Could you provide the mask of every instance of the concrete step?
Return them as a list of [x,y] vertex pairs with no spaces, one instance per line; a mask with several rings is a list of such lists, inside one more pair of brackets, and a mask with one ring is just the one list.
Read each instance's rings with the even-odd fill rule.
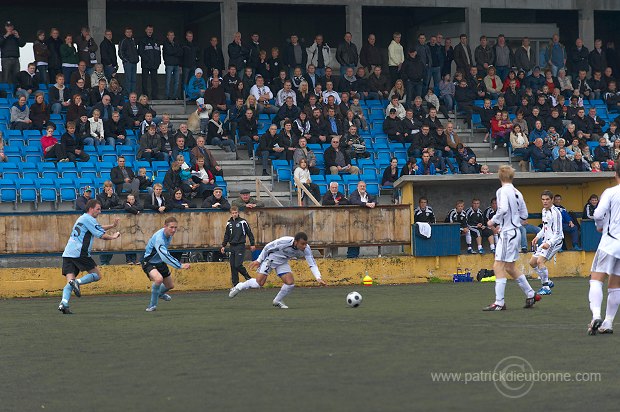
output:
[[237,175],[226,175],[225,178],[228,185],[228,190],[229,192],[238,194],[240,190],[247,189],[255,193],[256,189],[256,183],[255,179],[260,179],[267,188],[271,191],[272,189],[272,180],[271,176],[259,176]]
[[235,152],[227,152],[219,147],[220,146],[207,145],[206,146],[211,152],[217,161],[232,161],[237,159],[237,156]]
[[182,101],[153,100],[155,101],[151,101],[151,105],[154,110],[160,115],[166,113],[173,115],[185,115],[186,111]]
[[224,171],[225,176],[255,176],[256,171],[254,162],[249,160],[223,160],[218,162]]

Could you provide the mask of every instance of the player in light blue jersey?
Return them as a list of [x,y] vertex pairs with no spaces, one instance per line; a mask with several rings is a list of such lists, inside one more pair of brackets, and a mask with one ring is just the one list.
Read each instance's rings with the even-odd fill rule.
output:
[[164,227],[156,232],[150,239],[146,247],[144,257],[142,261],[142,268],[152,282],[152,290],[150,303],[146,310],[148,312],[152,312],[156,310],[159,297],[168,302],[173,298],[166,293],[175,286],[174,285],[168,265],[172,266],[177,269],[189,269],[190,265],[187,263],[182,264],[169,253],[168,247],[172,239],[178,228],[177,218],[169,217],[164,221]]
[[[62,314],[71,314],[69,307],[69,301],[72,290],[78,298],[81,296],[80,286],[93,282],[101,280],[101,274],[96,264],[91,256],[92,243],[95,236],[104,240],[110,240],[117,239],[120,235],[120,231],[113,234],[106,234],[107,230],[114,228],[118,225],[119,219],[115,219],[114,223],[110,225],[99,225],[97,218],[101,212],[101,204],[98,200],[92,199],[86,203],[86,212],[76,220],[69,239],[62,256],[63,260],[62,273],[67,279],[67,285],[63,288],[62,299],[58,309]],[[79,279],[75,279],[82,270],[88,273]]]

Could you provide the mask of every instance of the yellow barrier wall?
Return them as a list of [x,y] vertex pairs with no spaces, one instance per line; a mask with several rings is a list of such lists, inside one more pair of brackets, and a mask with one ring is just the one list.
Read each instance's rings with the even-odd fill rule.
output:
[[[361,285],[361,281],[366,272],[379,284],[403,284],[428,282],[432,277],[450,281],[457,268],[470,268],[473,276],[482,268],[492,268],[492,255],[464,255],[445,257],[429,257],[419,258],[406,256],[363,259],[318,259],[318,263],[324,279],[331,285]],[[66,283],[59,268],[44,268],[40,269],[0,269],[0,298],[58,296]],[[103,266],[103,280],[87,285],[82,290],[84,295],[146,292],[150,292],[150,282],[139,266]],[[230,275],[228,263],[196,263],[188,271],[172,270],[177,291],[189,291],[227,289],[230,287]],[[579,276],[588,276],[594,253],[590,252],[564,252],[556,255],[557,259],[548,263],[550,277]],[[316,284],[305,261],[292,261],[291,264],[299,286],[312,286]],[[533,273],[528,264],[531,254],[522,254],[516,265],[525,273]],[[278,286],[282,285],[276,275],[270,275],[267,286]]]

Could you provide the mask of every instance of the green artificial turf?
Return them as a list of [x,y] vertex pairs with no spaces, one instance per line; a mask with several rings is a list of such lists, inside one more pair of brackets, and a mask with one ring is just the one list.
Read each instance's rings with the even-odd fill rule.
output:
[[[160,302],[156,313],[145,313],[148,295],[71,298],[71,307],[76,314],[64,317],[56,309],[59,299],[0,300],[0,411],[415,411],[529,411],[617,409],[618,335],[586,336],[585,329],[590,317],[587,299],[588,282],[584,279],[556,279],[555,291],[530,310],[522,309],[524,297],[514,281],[507,284],[507,311],[486,313],[480,309],[494,300],[494,284],[432,284],[400,286],[295,289],[286,300],[290,310],[277,310],[270,305],[277,289],[244,291],[231,301],[225,292],[174,294],[171,302]],[[447,372],[470,374],[494,370],[499,361],[512,355],[527,359],[534,371],[573,374],[583,372],[600,373],[601,382],[535,382],[525,397],[511,399],[500,394],[493,382],[434,382],[430,373]],[[346,308],[345,295],[356,288],[363,296],[363,305],[356,309]],[[510,395],[518,395],[530,386],[512,382]]]

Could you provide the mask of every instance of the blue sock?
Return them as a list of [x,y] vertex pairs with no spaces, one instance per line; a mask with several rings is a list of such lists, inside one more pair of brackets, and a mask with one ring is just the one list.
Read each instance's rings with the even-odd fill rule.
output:
[[150,304],[151,307],[157,305],[158,299],[160,292],[160,286],[156,285],[158,284],[153,283],[152,286],[152,290]]
[[159,288],[159,296],[160,296],[166,293],[169,289],[162,283]]
[[71,296],[72,291],[72,287],[67,283],[63,290],[61,303],[66,306],[69,306],[69,300]]
[[78,280],[78,281],[80,285],[84,285],[93,282],[99,281],[100,279],[99,275],[95,273],[90,273],[86,275],[85,275],[79,279]]

